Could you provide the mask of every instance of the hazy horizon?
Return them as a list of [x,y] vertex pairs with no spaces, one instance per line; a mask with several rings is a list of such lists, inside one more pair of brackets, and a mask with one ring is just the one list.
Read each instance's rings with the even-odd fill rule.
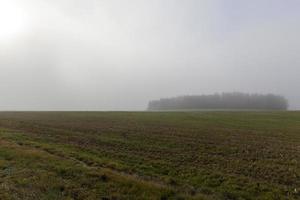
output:
[[97,110],[146,110],[149,100],[186,95],[197,95],[227,92],[239,92],[264,94],[271,93],[285,96],[289,101],[291,110],[300,110],[300,60],[299,56],[300,50],[300,0],[262,0],[244,1],[222,0],[190,0],[184,1],[176,0],[154,1],[138,0],[123,1],[119,0],[26,0],[0,0],[0,110],[8,111],[29,110],[37,111],[42,110],[86,110],[90,111]]

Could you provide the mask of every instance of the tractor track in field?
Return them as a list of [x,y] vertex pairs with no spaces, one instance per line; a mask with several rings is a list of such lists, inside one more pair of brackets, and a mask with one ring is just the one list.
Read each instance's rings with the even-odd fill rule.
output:
[[[7,138],[4,138],[7,139],[4,141],[11,143],[16,146],[23,147],[29,147],[29,148],[37,150],[58,158],[71,161],[81,166],[90,170],[99,170],[106,171],[118,176],[124,177],[130,180],[135,181],[139,181],[144,183],[150,185],[160,188],[166,188],[175,190],[178,192],[179,188],[177,185],[175,186],[153,178],[152,177],[142,176],[136,173],[131,173],[120,170],[119,170],[105,166],[101,166],[100,164],[96,163],[97,164],[94,163],[90,164],[79,159],[73,156],[68,155],[64,154],[61,154],[62,151],[59,153],[36,146],[35,146],[31,144],[24,143],[20,144],[17,142],[11,139]],[[185,191],[180,191],[183,192]]]

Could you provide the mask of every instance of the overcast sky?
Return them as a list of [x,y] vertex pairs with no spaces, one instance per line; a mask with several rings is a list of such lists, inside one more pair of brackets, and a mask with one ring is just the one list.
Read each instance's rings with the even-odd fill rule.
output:
[[254,0],[248,1],[228,0],[69,0],[0,0],[0,53],[0,110],[145,110],[149,100],[182,95],[205,94],[237,91],[255,93],[274,93],[286,96],[289,100],[292,109],[300,109],[300,0]]

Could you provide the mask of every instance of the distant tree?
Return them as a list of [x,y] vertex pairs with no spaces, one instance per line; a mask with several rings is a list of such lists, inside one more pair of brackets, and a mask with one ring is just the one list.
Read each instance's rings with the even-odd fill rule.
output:
[[270,94],[249,94],[237,92],[232,93],[227,93],[208,95],[186,96],[182,96],[171,98],[165,98],[158,100],[150,101],[148,106],[148,110],[167,110],[202,109],[232,109],[263,110],[288,110],[288,102],[286,98],[282,96],[278,95]]

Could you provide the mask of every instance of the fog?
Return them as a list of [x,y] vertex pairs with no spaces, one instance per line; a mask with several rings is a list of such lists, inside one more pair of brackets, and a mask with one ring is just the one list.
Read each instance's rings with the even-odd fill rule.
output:
[[126,1],[116,0],[0,0],[0,12],[4,10],[15,10],[19,12],[8,12],[7,16],[1,13],[0,29],[0,110],[146,110],[149,100],[182,95],[191,95],[212,94],[218,92],[273,93],[285,96],[289,100],[290,109],[300,109],[300,39],[300,0],[256,0],[248,1],[226,0],[130,0]]

